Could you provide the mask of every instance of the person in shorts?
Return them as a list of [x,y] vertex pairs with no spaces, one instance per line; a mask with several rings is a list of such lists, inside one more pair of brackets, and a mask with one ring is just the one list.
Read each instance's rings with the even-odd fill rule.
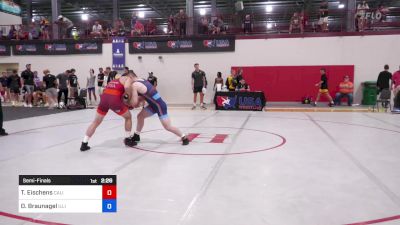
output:
[[200,105],[201,109],[206,109],[206,107],[204,105],[204,97],[203,88],[207,87],[206,86],[206,76],[205,72],[199,69],[199,64],[197,63],[194,64],[195,70],[196,71],[192,72],[192,88],[194,95],[193,101],[193,105],[192,110],[196,109],[197,95],[199,92],[200,96]]
[[329,105],[330,107],[334,106],[334,103],[332,98],[329,92],[328,85],[328,79],[326,73],[326,69],[322,68],[320,69],[321,77],[321,81],[314,85],[317,87],[319,87],[319,91],[316,98],[315,103],[314,101],[313,106],[317,106],[317,102],[319,101],[321,95],[323,95],[327,97],[329,101]]
[[34,106],[32,104],[34,88],[34,74],[31,70],[31,64],[27,64],[26,66],[26,70],[24,70],[21,74],[22,81],[22,85],[25,91],[25,97],[24,106],[26,107],[30,107]]
[[45,87],[45,91],[47,98],[49,106],[49,109],[54,109],[52,108],[57,107],[57,97],[58,95],[56,87],[57,87],[57,78],[53,75],[49,73],[51,72],[47,69],[46,69],[42,72],[44,73],[43,82]]
[[120,116],[124,118],[125,122],[125,131],[126,135],[124,141],[125,145],[129,147],[134,147],[137,143],[133,141],[133,137],[131,136],[132,122],[132,117],[128,107],[123,101],[123,97],[126,92],[131,92],[133,80],[133,76],[129,75],[118,78],[120,79],[113,80],[109,82],[100,98],[100,103],[99,103],[94,121],[88,127],[80,147],[80,151],[86,151],[90,149],[88,142],[95,132],[97,128],[102,122],[109,110],[111,110]]
[[103,87],[105,75],[103,69],[104,68],[99,68],[99,74],[97,75],[97,79],[98,93],[100,97],[103,92],[104,88],[105,87]]
[[17,70],[13,70],[13,73],[9,76],[8,80],[9,88],[11,96],[11,100],[12,106],[17,106],[19,102],[19,96],[21,92],[21,87],[22,85],[20,75],[19,77],[18,72]]
[[[67,105],[69,90],[69,78],[70,70],[67,70],[63,73],[58,74],[56,78],[58,79],[58,90],[58,107],[61,108],[66,107]],[[61,102],[61,99],[64,94],[64,102]]]
[[78,95],[79,84],[77,75],[75,74],[76,70],[75,69],[71,69],[70,72],[71,72],[68,79],[69,81],[69,89],[70,97],[72,98],[76,98]]

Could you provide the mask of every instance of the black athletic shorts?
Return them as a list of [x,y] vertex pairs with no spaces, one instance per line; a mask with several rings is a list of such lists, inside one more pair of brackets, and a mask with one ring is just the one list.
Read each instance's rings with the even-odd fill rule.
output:
[[199,86],[201,87],[194,87],[193,92],[194,93],[202,93],[203,86]]
[[10,91],[11,93],[20,94],[20,88],[18,87],[10,87]]

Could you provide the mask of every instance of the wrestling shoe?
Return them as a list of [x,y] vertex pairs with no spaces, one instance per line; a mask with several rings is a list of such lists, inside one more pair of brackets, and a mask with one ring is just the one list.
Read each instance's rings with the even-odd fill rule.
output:
[[2,130],[0,130],[0,136],[7,136],[8,134],[4,129]]
[[182,142],[182,145],[188,145],[189,143],[189,139],[185,136],[181,138]]
[[128,137],[130,138],[125,138],[124,140],[124,144],[129,147],[133,147],[137,145],[137,141],[136,143],[133,139],[133,137]]
[[80,149],[82,151],[86,151],[90,149],[89,145],[88,147],[88,142],[84,143],[86,142],[82,142]]
[[140,135],[139,135],[135,133],[134,134],[131,139],[136,142],[139,142],[140,140]]

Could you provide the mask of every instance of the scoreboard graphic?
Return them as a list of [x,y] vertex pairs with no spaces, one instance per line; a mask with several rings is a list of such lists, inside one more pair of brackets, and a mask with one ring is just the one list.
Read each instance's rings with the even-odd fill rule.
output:
[[116,175],[19,175],[19,212],[22,213],[113,213],[117,212],[117,182]]

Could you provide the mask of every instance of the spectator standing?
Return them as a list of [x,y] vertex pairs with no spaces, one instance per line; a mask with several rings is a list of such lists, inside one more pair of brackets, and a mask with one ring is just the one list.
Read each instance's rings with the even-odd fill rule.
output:
[[0,78],[0,83],[2,86],[1,94],[0,94],[4,102],[8,102],[10,101],[9,92],[9,88],[7,72],[2,72],[2,74]]
[[99,68],[99,73],[97,77],[97,81],[98,91],[99,96],[101,96],[103,92],[103,86],[104,80],[105,74],[104,76],[103,68]]
[[17,106],[19,102],[19,98],[20,90],[22,86],[22,82],[17,72],[17,70],[13,70],[13,72],[11,76],[9,76],[8,80],[11,96],[11,100],[12,106]]
[[204,16],[202,17],[201,18],[199,26],[199,34],[208,34],[208,25],[209,25],[207,17]]
[[57,78],[53,75],[49,73],[51,72],[47,69],[46,69],[42,72],[44,73],[43,82],[45,87],[47,99],[49,104],[49,109],[53,109],[58,106],[57,101],[57,88],[56,90],[57,84]]
[[339,84],[339,91],[340,92],[336,93],[335,101],[335,105],[340,105],[343,97],[346,97],[348,101],[348,106],[352,106],[353,100],[353,90],[354,86],[350,79],[348,75],[344,76],[344,81]]
[[251,18],[250,14],[247,14],[245,17],[244,21],[243,22],[243,30],[245,34],[252,33],[253,29],[253,22]]
[[236,74],[236,79],[238,85],[243,78],[243,70],[240,66],[240,68],[238,68],[238,70]]
[[175,16],[178,26],[178,32],[180,36],[186,35],[186,25],[188,17],[182,8],[176,16]]
[[62,38],[71,38],[71,36],[72,30],[74,26],[73,22],[69,19],[61,15],[57,17],[59,18],[58,19],[55,23],[61,26],[61,30],[62,30],[61,34],[63,35]]
[[378,93],[379,93],[384,89],[389,89],[390,85],[390,81],[392,78],[392,74],[387,70],[389,70],[389,66],[387,65],[384,66],[384,71],[380,72],[380,74],[378,76],[377,85],[378,89]]
[[26,66],[26,70],[25,70],[21,73],[22,81],[22,85],[24,88],[26,92],[25,91],[25,96],[24,107],[32,107],[33,94],[34,90],[34,74],[31,70],[31,64],[27,64]]
[[226,86],[229,91],[235,91],[236,89],[237,84],[238,86],[237,77],[236,70],[232,69],[231,68],[231,73],[226,80]]
[[303,21],[302,21],[300,16],[299,13],[295,12],[292,17],[291,20],[289,30],[289,34],[291,34],[294,28],[295,29],[300,29],[301,34],[302,33],[304,32]]
[[49,31],[49,24],[50,24],[48,20],[46,18],[42,18],[40,21],[40,28],[41,36],[42,40],[50,40]]
[[146,34],[149,35],[155,35],[156,31],[156,26],[153,20],[151,19],[149,19],[147,24],[146,25]]
[[158,83],[158,81],[157,76],[156,78],[153,74],[153,72],[150,72],[148,73],[149,75],[147,79],[147,81],[148,81],[155,87],[157,87]]
[[68,79],[69,79],[70,91],[69,89],[70,97],[72,98],[76,98],[78,95],[79,84],[77,75],[74,73],[76,72],[75,69],[71,69],[70,72],[71,72]]
[[38,74],[37,71],[34,71],[34,85],[33,100],[33,104],[34,106],[38,106],[39,100],[42,99],[45,103],[44,99],[45,99],[43,87],[43,83]]
[[92,36],[97,37],[101,37],[102,35],[102,26],[103,25],[99,24],[99,21],[95,21],[95,22],[92,28],[92,33],[91,31]]
[[133,32],[137,19],[138,21],[138,12],[132,12],[130,23],[131,27],[131,36],[133,36],[132,30]]
[[196,63],[194,64],[195,70],[196,71],[192,72],[192,88],[194,95],[193,101],[193,105],[192,110],[196,109],[197,95],[199,92],[200,94],[200,105],[201,109],[206,109],[206,107],[204,105],[204,97],[203,88],[207,87],[206,86],[206,80],[205,76],[206,76],[205,72],[199,69],[199,65],[200,64]]
[[321,95],[323,95],[327,97],[329,101],[329,105],[330,107],[334,106],[334,103],[332,98],[329,93],[328,84],[328,79],[326,74],[326,70],[323,68],[320,69],[321,77],[321,81],[314,85],[317,87],[319,87],[319,91],[317,95],[316,100],[313,104],[313,106],[317,106],[317,104],[319,100]]
[[[8,135],[8,134],[3,127],[3,115],[2,106],[2,102],[0,99],[0,136],[4,136]],[[0,84],[0,90],[4,88],[4,85],[3,87],[1,82]]]
[[323,1],[321,4],[319,11],[319,24],[321,28],[321,31],[326,32],[328,31],[328,3],[327,1]]
[[29,40],[33,40],[32,39],[36,40],[40,38],[40,27],[34,22],[30,24],[29,29]]
[[168,28],[167,30],[168,34],[174,34],[176,29],[176,21],[173,15],[170,15],[167,22],[168,24]]
[[11,25],[8,36],[9,41],[10,40],[18,40],[18,32],[15,27],[14,25]]
[[144,32],[144,25],[138,20],[137,20],[134,27],[134,30],[132,30],[132,36],[141,36]]
[[215,80],[213,88],[214,87],[213,89],[217,91],[221,91],[222,90],[223,82],[222,74],[223,73],[219,72],[217,74],[217,78],[216,76]]
[[92,105],[92,93],[95,101],[96,103],[97,101],[97,97],[95,91],[96,75],[93,73],[95,73],[93,69],[90,69],[88,78],[87,79],[87,89],[89,97],[89,105]]
[[[56,78],[58,79],[58,107],[61,108],[65,107],[67,106],[69,90],[69,77],[70,71],[68,70],[67,69],[64,73],[58,74]],[[64,101],[62,105],[61,102],[62,104],[61,100],[62,95],[64,95]]]
[[366,24],[367,19],[366,18],[366,13],[369,8],[369,7],[365,0],[362,3],[357,6],[357,18],[358,30],[361,32],[363,32]]

